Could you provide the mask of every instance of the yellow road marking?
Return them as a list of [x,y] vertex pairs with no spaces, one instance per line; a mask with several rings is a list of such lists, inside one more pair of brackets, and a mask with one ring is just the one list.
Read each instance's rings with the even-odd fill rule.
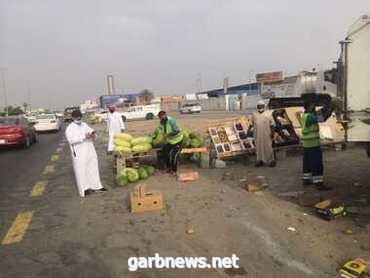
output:
[[23,238],[32,219],[33,215],[33,211],[25,211],[27,212],[22,212],[18,214],[12,225],[8,231],[8,232],[2,241],[3,245],[16,243],[21,241]]
[[38,197],[42,195],[45,190],[45,189],[47,185],[47,181],[38,181],[34,186],[31,192],[30,196],[33,197]]
[[46,175],[54,172],[55,171],[55,167],[52,165],[47,165],[44,170],[43,173],[43,175]]
[[54,162],[58,160],[59,160],[59,155],[57,154],[55,154],[51,156],[51,161]]

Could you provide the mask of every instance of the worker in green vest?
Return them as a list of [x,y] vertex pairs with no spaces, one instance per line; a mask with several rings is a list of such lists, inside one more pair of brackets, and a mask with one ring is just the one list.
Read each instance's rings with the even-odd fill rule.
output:
[[159,164],[166,167],[168,172],[176,174],[177,170],[178,159],[180,152],[183,139],[183,135],[174,118],[167,116],[166,111],[161,111],[157,114],[160,120],[160,125],[156,129],[153,135],[153,138],[156,138],[161,135],[164,139],[164,144],[161,149],[158,155]]
[[323,164],[322,151],[320,145],[320,139],[319,122],[324,122],[332,113],[330,106],[331,99],[329,95],[324,104],[323,103],[323,108],[317,111],[316,110],[317,95],[312,93],[301,95],[304,102],[304,113],[301,114],[300,120],[302,131],[301,139],[303,147],[303,185],[315,185],[320,190],[327,190],[332,188],[324,185],[323,173],[324,169]]

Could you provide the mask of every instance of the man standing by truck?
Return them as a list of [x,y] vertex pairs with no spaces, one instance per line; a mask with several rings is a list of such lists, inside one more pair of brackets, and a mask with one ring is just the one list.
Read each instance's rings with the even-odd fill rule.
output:
[[156,138],[163,137],[164,141],[162,148],[159,153],[158,158],[160,165],[166,166],[167,170],[171,173],[176,174],[177,170],[178,157],[181,149],[181,145],[183,140],[183,135],[174,118],[167,116],[166,111],[161,111],[157,114],[160,120],[160,124],[155,131],[153,135],[154,141]]
[[317,95],[313,93],[302,94],[302,98],[304,103],[304,113],[301,114],[300,120],[302,131],[301,139],[303,147],[303,185],[315,185],[320,190],[330,190],[331,188],[324,185],[323,173],[324,169],[323,164],[322,151],[320,145],[320,139],[319,122],[324,122],[332,113],[331,104],[331,99],[329,95],[327,95],[322,109],[316,112],[316,103]]
[[107,129],[109,138],[108,145],[108,154],[111,154],[114,148],[114,136],[119,133],[124,132],[125,128],[122,118],[120,114],[121,113],[116,112],[114,106],[109,106],[109,112],[107,118]]

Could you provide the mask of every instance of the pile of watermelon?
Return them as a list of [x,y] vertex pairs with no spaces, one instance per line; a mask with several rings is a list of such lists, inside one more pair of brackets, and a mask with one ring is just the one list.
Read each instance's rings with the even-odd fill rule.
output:
[[184,129],[182,130],[183,134],[183,144],[182,144],[184,148],[196,148],[203,147],[204,145],[204,139],[198,132],[194,131],[190,131],[186,129]]
[[130,153],[145,152],[150,151],[152,148],[152,141],[151,137],[147,136],[143,136],[134,138],[134,137],[127,133],[121,133],[114,136],[114,152],[123,154],[124,153]]
[[129,183],[133,183],[139,180],[147,179],[147,178],[155,173],[155,168],[152,166],[146,165],[142,165],[144,166],[141,166],[137,169],[133,168],[129,168],[129,167],[125,168],[118,173],[117,172],[116,180],[116,184],[119,186],[124,186],[128,184]]

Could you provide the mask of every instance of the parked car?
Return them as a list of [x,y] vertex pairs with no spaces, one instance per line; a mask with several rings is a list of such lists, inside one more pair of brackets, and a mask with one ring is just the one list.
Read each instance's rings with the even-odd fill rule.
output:
[[34,123],[36,122],[36,119],[37,113],[28,113],[25,115],[23,116],[29,121],[27,122]]
[[37,142],[37,138],[36,131],[32,123],[28,122],[25,117],[0,117],[0,146],[23,146],[28,149],[32,144]]
[[79,110],[79,107],[77,106],[73,107],[69,107],[65,108],[64,113],[64,122],[71,122],[72,120],[72,112],[75,110]]
[[[127,108],[126,107],[126,111],[116,111],[121,114],[123,121],[129,120],[142,119],[150,120],[155,118],[155,116],[159,113],[160,109],[160,104],[152,104],[148,105],[145,105],[131,106]],[[99,120],[99,122],[102,122],[107,121],[108,116],[108,112],[107,110],[103,110],[95,113],[95,115]]]
[[34,126],[34,127],[37,132],[54,131],[59,131],[61,127],[61,123],[59,118],[54,114],[41,114],[36,117],[36,122]]
[[141,105],[128,107],[127,111],[123,111],[122,114],[122,118],[125,122],[126,120],[141,119],[152,120],[159,113],[160,109],[160,104],[152,104],[148,105]]
[[200,113],[202,109],[200,104],[196,103],[187,103],[189,104],[184,104],[180,109],[180,113],[183,114],[187,113],[189,114],[196,113]]

